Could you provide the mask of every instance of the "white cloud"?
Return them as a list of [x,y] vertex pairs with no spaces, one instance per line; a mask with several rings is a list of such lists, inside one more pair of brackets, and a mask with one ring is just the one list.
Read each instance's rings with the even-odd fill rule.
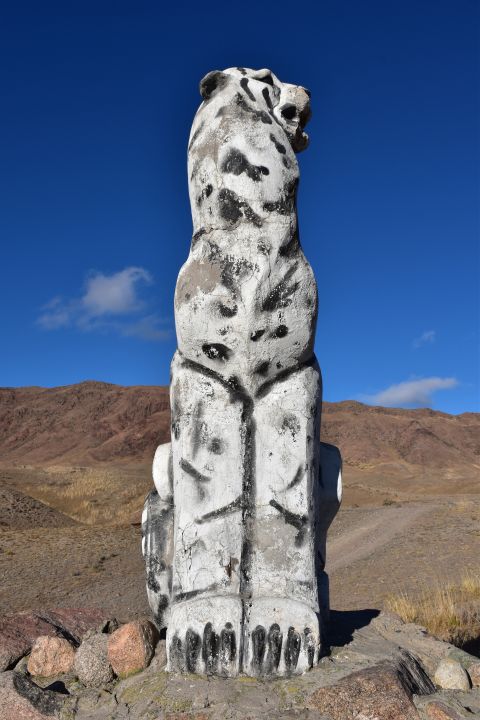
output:
[[138,317],[133,321],[129,319],[147,309],[147,305],[139,293],[142,285],[149,285],[153,283],[152,275],[144,268],[131,266],[110,275],[99,272],[92,273],[87,277],[85,291],[82,296],[68,300],[56,297],[43,306],[41,315],[37,318],[37,323],[43,330],[55,330],[68,327],[75,327],[84,331],[114,331],[126,337],[138,337],[148,340],[163,340],[171,333],[160,326],[165,322],[159,316],[152,314]]
[[65,307],[60,297],[55,297],[42,307],[43,312],[37,320],[37,324],[46,330],[52,330],[67,326],[70,324],[70,313],[69,308]]
[[366,396],[362,398],[365,402],[375,405],[381,405],[389,407],[407,406],[428,407],[431,405],[431,398],[432,394],[439,390],[452,389],[458,385],[458,380],[454,378],[431,377],[406,381],[390,386],[384,390],[374,395]]
[[142,282],[152,284],[152,277],[145,269],[136,267],[128,267],[121,271],[109,276],[99,273],[94,274],[87,279],[87,286],[85,294],[81,299],[81,303],[87,315],[91,317],[110,315],[128,314],[137,311],[142,304],[137,295],[137,287]]
[[436,330],[428,330],[424,332],[418,337],[414,339],[413,344],[413,348],[418,348],[426,344],[430,344],[434,342],[436,338]]

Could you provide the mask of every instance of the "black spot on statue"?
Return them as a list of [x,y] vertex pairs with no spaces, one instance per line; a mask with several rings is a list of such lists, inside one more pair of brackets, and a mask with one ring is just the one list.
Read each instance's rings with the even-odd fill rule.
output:
[[211,71],[201,80],[199,88],[201,96],[206,100],[209,100],[215,91],[223,88],[227,84],[229,79],[227,75],[220,71]]
[[190,151],[197,138],[198,138],[203,129],[204,126],[204,122],[201,122],[197,129],[195,131],[192,136],[189,144],[188,149]]
[[201,440],[201,436],[203,427],[203,405],[202,401],[198,401],[194,408],[192,419],[193,427],[192,434],[191,447],[192,457],[195,458],[199,448]]
[[256,447],[255,439],[256,435],[256,424],[253,415],[254,407],[252,399],[245,393],[241,397],[243,404],[242,414],[241,418],[244,430],[244,445],[242,491],[242,523],[244,530],[244,534],[241,553],[240,569],[240,593],[245,596],[251,592],[251,570],[255,533],[254,522],[256,511],[255,497],[256,493],[256,478],[255,469]]
[[220,261],[221,269],[221,276],[222,284],[230,290],[233,296],[235,296],[237,288],[238,282],[250,275],[254,269],[254,264],[245,258],[239,259],[229,254]]
[[255,95],[253,94],[248,85],[248,79],[244,77],[240,81],[240,85],[247,95],[252,101],[256,101]]
[[270,627],[267,638],[267,645],[268,647],[265,665],[265,672],[269,675],[273,674],[278,668],[281,656],[281,652],[283,637],[278,624],[274,623]]
[[231,149],[223,162],[221,168],[223,172],[233,174],[238,176],[244,173],[252,180],[257,182],[262,179],[262,177],[269,174],[269,169],[264,166],[258,166],[251,164],[243,153],[235,149]]
[[263,82],[273,87],[274,85],[274,83],[272,75],[269,73],[258,79],[261,82]]
[[282,432],[283,433],[287,431],[291,433],[293,439],[295,440],[296,435],[300,432],[300,424],[296,416],[292,413],[287,413],[284,417],[281,428]]
[[293,627],[289,627],[285,646],[284,655],[285,665],[288,673],[295,670],[297,665],[301,646],[301,639],[299,633],[296,632]]
[[272,338],[276,339],[285,337],[288,333],[288,327],[284,325],[279,325],[276,329],[271,335]]
[[211,478],[203,474],[191,465],[188,461],[181,457],[180,466],[184,472],[185,472],[196,481],[196,487],[199,499],[202,500],[204,499],[206,494],[202,484],[210,482]]
[[213,191],[213,186],[209,183],[202,191],[200,194],[197,198],[197,203],[200,207],[204,199],[209,197]]
[[177,601],[189,600],[203,593],[213,591],[218,589],[215,583],[213,583],[206,587],[193,590],[189,591],[179,591],[174,593],[174,600]]
[[242,202],[233,191],[227,189],[223,189],[219,191],[220,210],[220,214],[222,218],[234,224],[242,217]]
[[264,203],[263,208],[269,212],[277,212],[282,215],[295,214],[295,204],[297,184],[298,180],[293,180],[287,184],[281,197],[278,201]]
[[159,592],[161,588],[157,580],[156,579],[153,568],[148,569],[147,580],[147,587],[153,592]]
[[186,646],[186,667],[188,672],[195,673],[197,661],[200,653],[201,645],[200,635],[190,628],[186,632],[185,642]]
[[301,480],[303,476],[304,472],[304,468],[303,464],[300,464],[291,482],[288,484],[286,489],[289,490],[296,486]]
[[183,458],[181,458],[180,462],[180,466],[184,471],[198,482],[210,482],[211,478],[208,476],[203,474],[191,465],[188,461]]
[[222,667],[227,670],[229,665],[236,659],[236,636],[231,623],[227,622],[222,630],[220,634],[220,659]]
[[243,216],[250,222],[257,227],[261,227],[262,223],[261,218],[257,215],[246,201],[242,200],[231,190],[224,188],[218,193],[220,216],[225,220],[234,225]]
[[268,113],[263,110],[259,110],[248,105],[245,99],[240,92],[235,97],[235,101],[237,105],[242,111],[251,114],[255,121],[261,122],[264,124],[272,124],[272,119]]
[[217,455],[221,455],[224,451],[224,445],[223,441],[219,438],[212,438],[208,446],[208,450],[214,454]]
[[233,317],[237,314],[238,310],[236,303],[233,307],[229,307],[223,304],[224,303],[219,303],[218,305],[218,309],[222,317],[226,317],[229,318]]
[[297,281],[289,284],[290,279],[297,269],[297,263],[294,263],[290,269],[285,274],[283,278],[270,292],[265,299],[262,306],[264,311],[272,311],[280,308],[284,308],[291,304],[292,301],[291,296],[296,290],[299,284]]
[[265,329],[261,329],[251,333],[250,337],[251,341],[255,342],[259,340],[264,334],[265,333]]
[[299,232],[295,231],[290,240],[286,244],[281,246],[279,250],[279,255],[282,257],[289,257],[293,255],[299,248],[299,242],[298,233]]
[[229,348],[224,345],[220,343],[206,343],[202,345],[202,352],[211,360],[217,360],[225,362],[231,357],[232,352]]
[[218,508],[205,514],[199,518],[196,518],[195,522],[198,524],[203,524],[204,522],[236,512],[243,508],[242,496],[238,496],[235,500],[228,504],[220,508]]
[[158,610],[157,614],[155,618],[157,622],[160,626],[164,626],[164,615],[170,603],[170,598],[165,595],[160,595],[158,599]]
[[194,248],[202,236],[207,232],[205,228],[201,228],[192,236],[192,240],[191,247]]
[[262,668],[266,645],[266,632],[263,626],[258,625],[252,632],[252,651],[253,653],[252,664],[256,673],[260,675]]
[[212,623],[209,622],[205,625],[202,646],[202,656],[205,666],[205,671],[207,675],[216,674],[218,664],[219,642],[219,638],[213,629]]
[[290,524],[298,530],[295,540],[295,545],[298,547],[303,544],[305,537],[305,531],[308,520],[308,516],[304,515],[298,515],[290,511],[286,508],[279,504],[276,500],[273,499],[268,503],[277,510],[284,517],[285,523]]
[[313,667],[315,656],[315,643],[313,635],[310,628],[306,627],[304,630],[304,644],[306,648],[309,668],[311,669]]
[[268,372],[269,366],[270,366],[270,362],[268,361],[264,361],[257,366],[254,371],[256,375],[257,374],[261,376],[265,376]]
[[270,134],[270,139],[273,143],[276,149],[279,153],[284,154],[286,153],[286,148],[283,144],[279,142],[273,134]]
[[171,431],[174,438],[178,440],[180,436],[180,419],[182,415],[182,409],[176,393],[174,393],[174,399],[171,412]]
[[171,668],[173,672],[185,672],[185,656],[182,647],[182,643],[176,632],[170,644],[169,656],[169,660]]
[[267,105],[270,110],[273,110],[273,107],[268,88],[264,88],[262,91],[262,94],[265,100]]

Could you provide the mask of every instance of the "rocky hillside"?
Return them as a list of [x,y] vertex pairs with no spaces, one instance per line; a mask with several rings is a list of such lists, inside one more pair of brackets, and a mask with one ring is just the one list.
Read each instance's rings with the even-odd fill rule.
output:
[[[169,406],[168,387],[141,386],[127,387],[91,381],[74,385],[48,389],[35,387],[0,390],[0,463],[3,467],[25,465],[37,466],[70,465],[87,466],[150,463],[156,445],[169,439]],[[409,468],[416,468],[444,479],[469,478],[478,482],[480,466],[480,414],[468,413],[454,416],[428,409],[407,410],[367,406],[357,402],[347,401],[339,403],[324,403],[322,439],[340,446],[346,464],[353,470],[374,472],[381,467],[383,472],[410,475]]]

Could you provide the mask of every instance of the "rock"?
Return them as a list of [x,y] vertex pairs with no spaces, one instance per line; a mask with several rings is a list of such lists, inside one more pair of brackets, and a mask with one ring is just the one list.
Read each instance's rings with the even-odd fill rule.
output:
[[434,681],[436,685],[444,689],[457,690],[468,690],[470,687],[470,683],[468,675],[459,662],[451,658],[444,658],[438,665],[434,677]]
[[390,611],[382,610],[378,615],[371,620],[370,626],[382,635],[391,633],[392,632],[399,632],[405,624],[401,617],[397,614]]
[[92,687],[100,687],[111,681],[114,677],[112,668],[109,662],[107,648],[108,636],[101,633],[97,633],[85,639],[75,654],[74,669],[79,679],[84,685]]
[[120,677],[125,677],[146,668],[152,659],[159,636],[157,628],[148,620],[141,620],[127,623],[112,633],[108,639],[108,659],[115,673]]
[[77,645],[80,644],[86,632],[92,630],[103,632],[105,627],[112,622],[116,622],[109,614],[98,608],[58,608],[38,613],[38,616],[56,628],[58,634]]
[[478,662],[473,664],[468,668],[468,672],[471,682],[474,687],[480,687],[480,662]]
[[440,690],[430,696],[418,697],[414,697],[414,702],[422,720],[466,720],[476,718],[480,718],[480,695],[473,691],[444,691]]
[[413,694],[426,694],[434,690],[433,685],[413,657],[405,654],[404,658],[396,664],[384,662],[372,667],[355,672],[332,685],[318,689],[307,699],[306,707],[318,710],[333,720],[357,720],[361,718],[375,718],[375,720],[414,720],[419,717],[412,701]]
[[38,612],[22,612],[9,614],[0,618],[0,671],[13,667],[18,660],[30,651],[35,640],[40,636],[58,636],[63,637],[75,645],[79,644],[87,630],[101,628],[109,621],[109,616],[101,610],[94,608],[69,608]]
[[1,720],[52,720],[52,716],[59,712],[63,704],[63,699],[53,692],[42,688],[37,685],[27,676],[13,672],[5,672],[0,675],[0,700]]
[[478,662],[478,657],[470,654],[461,649],[454,646],[449,646],[448,653],[447,651],[446,657],[453,659],[458,661],[465,670],[469,671],[470,666]]
[[34,642],[28,662],[27,669],[31,675],[47,677],[68,672],[72,669],[75,655],[74,649],[68,641],[62,638],[46,636],[40,636]]
[[22,657],[29,652],[35,639],[41,635],[47,635],[54,636],[57,634],[55,629],[47,622],[38,617],[35,613],[25,612],[20,613],[10,614],[0,618],[0,671],[10,668]]
[[425,708],[425,714],[428,720],[464,720],[464,714],[460,715],[454,710],[443,703],[438,701],[433,701],[432,703],[428,703]]
[[463,667],[467,668],[476,659],[467,653],[447,643],[430,636],[425,629],[415,623],[404,623],[393,613],[383,612],[372,621],[371,627],[386,639],[415,654],[431,677],[433,677],[440,661],[447,657],[458,660]]

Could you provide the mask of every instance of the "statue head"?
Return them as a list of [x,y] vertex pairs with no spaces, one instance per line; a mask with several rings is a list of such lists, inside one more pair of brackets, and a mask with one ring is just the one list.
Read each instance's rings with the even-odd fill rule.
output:
[[310,94],[308,90],[301,86],[281,82],[269,69],[256,70],[240,67],[210,72],[200,81],[200,93],[206,102],[222,90],[229,88],[233,89],[238,86],[258,108],[270,113],[283,129],[294,151],[298,153],[307,147],[309,138],[304,129],[311,115],[310,104]]

